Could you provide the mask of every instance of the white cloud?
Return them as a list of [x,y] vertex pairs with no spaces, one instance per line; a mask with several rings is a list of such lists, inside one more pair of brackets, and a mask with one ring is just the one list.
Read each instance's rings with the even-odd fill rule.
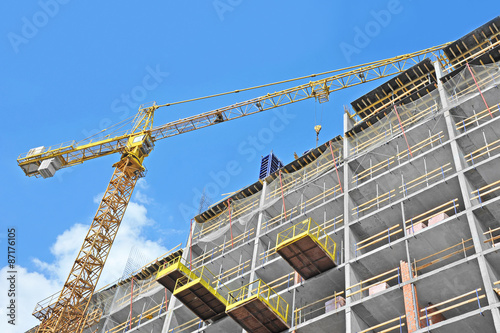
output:
[[145,204],[149,204],[153,202],[153,199],[148,196],[141,191],[137,189],[134,195],[134,199],[140,203]]
[[130,251],[133,246],[137,246],[141,251],[141,255],[149,262],[168,251],[158,241],[146,239],[143,233],[144,229],[153,225],[155,222],[147,217],[147,210],[145,206],[134,202],[130,202],[124,219],[115,240],[105,267],[101,276],[101,280],[99,284],[102,286],[115,280],[121,276],[125,267]]
[[93,202],[97,204],[99,204],[101,201],[103,197],[105,192],[102,192],[98,194],[93,197]]
[[136,188],[137,188],[145,190],[149,188],[149,184],[147,182],[145,178],[141,178],[137,181]]
[[80,249],[84,239],[88,231],[89,225],[84,225],[77,223],[69,229],[64,231],[62,234],[58,235],[56,241],[51,248],[51,253],[54,255],[55,259],[52,263],[46,263],[36,258],[32,260],[36,265],[39,268],[47,274],[50,278],[60,282],[61,286],[66,279],[69,272]]
[[134,200],[142,204],[149,204],[153,202],[153,198],[149,197],[143,192],[148,189],[149,185],[145,179],[146,178],[140,178],[136,184],[136,188],[134,192]]
[[[17,293],[16,302],[17,306],[16,325],[14,326],[7,323],[7,305],[9,298],[4,295],[0,298],[0,331],[7,333],[18,333],[25,332],[29,329],[39,324],[39,320],[32,316],[32,312],[35,307],[36,303],[42,300],[58,291],[60,287],[58,281],[48,279],[43,275],[37,272],[28,272],[24,267],[16,266],[17,276]],[[0,269],[0,290],[5,293],[9,287],[8,282],[6,278],[8,269],[7,266]]]
[[189,230],[177,229],[169,228],[171,229],[166,229],[165,232],[168,235],[173,235],[171,234],[180,235],[187,235],[189,234]]
[[[50,249],[55,259],[51,262],[45,262],[38,259],[33,260],[40,272],[28,272],[24,269],[24,275],[29,276],[20,278],[20,288],[23,292],[23,303],[18,310],[24,314],[19,322],[23,321],[23,328],[28,329],[39,323],[31,315],[32,310],[39,301],[60,290],[68,275],[72,265],[87,233],[90,225],[76,223],[57,237],[56,241]],[[141,250],[141,255],[149,262],[167,252],[166,248],[161,245],[161,240],[146,239],[145,230],[153,226],[156,222],[147,217],[147,209],[142,203],[130,202],[99,281],[97,288],[117,280],[122,276],[131,248],[135,246]],[[9,326],[4,329],[0,329],[1,332],[11,332]],[[32,292],[35,288],[37,292]],[[2,304],[2,309],[6,308]]]

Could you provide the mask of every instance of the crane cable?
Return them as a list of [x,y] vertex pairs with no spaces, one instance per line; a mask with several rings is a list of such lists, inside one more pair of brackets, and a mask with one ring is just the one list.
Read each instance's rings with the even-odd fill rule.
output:
[[[339,175],[336,161],[334,151],[333,153],[332,143],[333,142],[329,141],[329,145],[332,156],[332,160],[335,167],[336,172],[340,188],[342,194],[343,192],[341,181]],[[339,157],[339,162],[340,160],[340,155]]]
[[338,72],[341,72],[358,68],[362,67],[370,66],[378,63],[382,63],[388,59],[384,59],[367,63],[360,65],[355,65],[338,69],[323,72],[299,77],[290,79],[283,80],[265,84],[249,87],[221,93],[204,96],[175,102],[162,104],[157,106],[160,107],[171,106],[185,103],[207,99],[242,92],[271,86],[305,79],[310,78],[321,76]]
[[[261,88],[281,84],[291,82],[308,78],[312,78],[350,69],[354,68],[359,66],[345,67],[347,68],[338,69],[309,75],[280,81],[270,83],[231,91],[215,94],[194,98],[185,100],[157,105],[158,108],[167,106],[171,106],[196,101],[217,97]],[[129,121],[137,115],[132,116],[127,118],[118,123],[112,125],[111,127],[103,129],[96,133],[77,142],[80,143],[107,131],[112,128],[128,121]],[[117,132],[118,129],[122,128],[125,125],[125,123],[116,130],[108,135]],[[370,63],[364,65],[369,65],[378,61]]]
[[[103,129],[98,132],[83,139],[75,143],[78,145],[83,142],[88,140],[113,128],[119,126],[119,127],[105,136],[106,137],[111,135],[112,134],[117,132],[125,126],[129,124],[133,118],[137,115],[133,115],[119,122],[114,124],[107,128]],[[122,124],[121,125],[121,126],[118,125]]]
[[229,220],[230,227],[231,243],[232,248],[234,248],[233,234],[232,227],[232,221],[231,204],[231,198],[230,198],[226,201],[228,202]]
[[[237,93],[266,87],[295,81],[320,76],[350,69],[357,66],[352,66],[345,68],[339,69],[318,73],[300,77],[279,81],[261,85],[245,88],[227,92],[204,96],[196,98],[158,105],[157,108],[162,107],[176,105],[201,100],[222,96]],[[112,128],[121,124],[122,125],[114,131],[107,135],[108,136],[122,128],[126,125],[125,122],[129,121],[137,115],[133,115],[115,124],[108,128],[103,129],[96,133],[77,142],[77,144],[88,140],[111,129]]]
[[287,219],[287,215],[285,203],[284,193],[283,189],[282,176],[281,177],[282,173],[280,168],[279,173],[280,184],[282,199],[283,205],[283,209],[285,217],[285,222]]
[[387,59],[379,60],[366,63],[359,65],[355,65],[338,69],[323,72],[299,77],[265,84],[255,86],[236,90],[232,91],[210,95],[169,103],[158,105],[158,107],[170,106],[190,102],[216,97],[237,93],[271,86],[305,79],[309,78],[313,78],[319,76],[356,69],[363,67],[372,66],[378,64],[382,64],[389,60],[402,59],[406,56],[412,55],[413,57],[418,55],[419,56],[425,53],[431,52],[438,51],[442,50],[445,46],[451,44],[448,42],[434,47],[399,56]]
[[320,117],[320,121],[318,125],[317,120],[317,116],[316,106],[317,104],[315,102],[315,124],[314,129],[316,133],[316,149],[318,146],[319,138],[319,134],[322,128],[322,121],[323,109],[323,105],[321,106]]
[[[157,108],[176,105],[196,101],[217,97],[233,94],[241,92],[248,91],[280,84],[292,82],[309,78],[313,78],[329,74],[360,68],[360,66],[370,66],[378,63],[382,63],[388,59],[381,60],[374,61],[360,65],[355,65],[338,69],[308,75],[290,79],[283,80],[265,84],[225,92],[189,99],[175,102],[162,104],[157,106]],[[84,141],[92,137],[104,132],[109,129],[104,129],[99,132],[83,140],[79,141],[80,142]],[[446,43],[444,44],[437,47],[444,47],[450,43]],[[131,117],[124,120],[124,121],[128,120],[134,116]],[[119,123],[112,126],[113,127],[121,123]],[[398,56],[397,58],[404,57],[402,56]]]

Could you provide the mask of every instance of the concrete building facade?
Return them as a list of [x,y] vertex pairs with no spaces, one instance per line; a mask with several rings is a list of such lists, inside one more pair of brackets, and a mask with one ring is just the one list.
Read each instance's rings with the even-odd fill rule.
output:
[[[274,173],[216,204],[196,217],[187,246],[160,258],[130,277],[94,295],[91,309],[99,318],[87,332],[160,332],[164,333],[201,332],[256,332],[500,332],[500,244],[500,62],[500,16],[449,45],[435,59],[426,59],[353,102],[352,111],[344,110],[344,133],[314,149]],[[171,281],[161,279],[175,271],[179,274]],[[263,303],[248,305],[253,296]],[[303,246],[298,243],[306,238],[311,241]]]

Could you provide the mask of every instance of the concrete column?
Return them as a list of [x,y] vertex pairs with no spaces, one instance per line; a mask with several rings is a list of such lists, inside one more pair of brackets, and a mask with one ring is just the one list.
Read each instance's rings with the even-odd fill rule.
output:
[[[163,333],[167,333],[171,325],[171,324],[173,317],[173,311],[170,310],[176,307],[178,301],[172,294],[167,307],[167,312],[165,316],[165,320],[161,331]],[[193,219],[193,226],[191,229],[191,233],[188,237],[186,244],[186,246],[183,250],[182,258],[185,262],[189,261],[189,254],[192,238],[194,234],[195,224],[196,223]]]
[[[259,203],[259,209],[257,225],[255,234],[255,238],[253,243],[252,264],[251,262],[250,282],[254,281],[256,277],[256,273],[255,272],[258,261],[258,250],[261,233],[261,228],[264,217],[264,213],[261,209],[264,207],[267,188],[267,184],[264,180]],[[290,305],[289,309],[293,309],[293,305]],[[243,328],[242,333],[246,332]]]
[[[471,204],[467,183],[460,158],[456,136],[455,127],[448,108],[448,100],[444,88],[440,79],[442,76],[442,71],[438,61],[434,63],[434,64],[438,81],[438,89],[444,109],[444,116],[449,137],[454,164],[456,169],[461,192],[465,208],[467,221],[470,229],[475,251],[478,255],[478,261],[480,272],[485,288],[487,299],[489,304],[493,304],[497,302],[496,296],[492,288],[492,282],[488,272],[486,260],[482,252],[482,244],[479,231],[478,231],[471,208]],[[500,311],[497,307],[492,309],[492,314],[496,331],[500,332]]]
[[[351,285],[351,267],[348,263],[350,259],[350,231],[349,224],[350,220],[349,205],[349,194],[348,194],[350,186],[349,175],[349,168],[348,164],[350,151],[350,146],[347,137],[345,133],[353,127],[354,123],[346,111],[344,114],[344,129],[343,152],[344,161],[343,178],[344,204],[344,210],[343,214],[344,218],[344,262],[346,263],[344,271],[345,275],[345,286],[346,288]],[[350,305],[351,299],[346,297],[345,315],[346,327],[346,333],[352,332],[352,316]]]
[[443,109],[447,109],[449,106],[448,99],[442,83],[440,79],[443,77],[443,73],[439,61],[434,61],[434,66],[438,83],[438,91],[440,95],[440,98]]
[[260,239],[262,222],[264,218],[264,212],[261,210],[265,203],[265,200],[267,188],[267,183],[264,181],[261,195],[259,203],[259,208],[258,219],[253,247],[252,261],[251,265],[250,282],[252,282],[255,278],[255,269],[257,265],[258,261],[258,247]]

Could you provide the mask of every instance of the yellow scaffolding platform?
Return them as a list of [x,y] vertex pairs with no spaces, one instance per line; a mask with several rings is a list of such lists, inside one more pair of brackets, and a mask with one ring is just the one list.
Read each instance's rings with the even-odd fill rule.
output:
[[289,306],[287,302],[265,283],[259,279],[240,288],[229,292],[226,311],[228,315],[241,325],[248,333],[277,333],[290,328],[287,322]]
[[187,275],[190,273],[190,269],[185,266],[181,261],[181,255],[163,264],[159,269],[156,277],[156,281],[162,285],[172,293],[174,292],[175,286],[178,279]]
[[278,234],[277,239],[276,251],[305,279],[311,278],[336,266],[335,258],[336,256],[336,244],[316,222],[309,218],[289,228]]
[[226,300],[229,290],[224,284],[217,280],[214,274],[204,266],[189,272],[184,276],[179,278],[176,283],[173,295],[201,319],[205,321],[210,319],[214,321],[227,315],[225,312],[227,303]]

